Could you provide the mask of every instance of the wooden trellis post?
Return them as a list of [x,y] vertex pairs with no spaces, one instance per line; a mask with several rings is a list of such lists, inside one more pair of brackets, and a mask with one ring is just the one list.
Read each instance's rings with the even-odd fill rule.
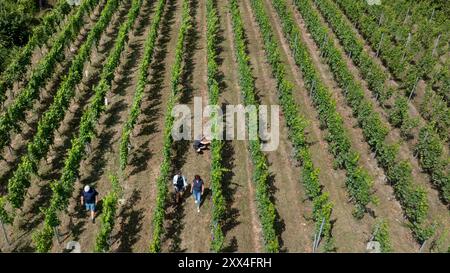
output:
[[384,36],[384,33],[382,33],[379,44],[378,45],[376,53],[376,57],[380,56],[379,55],[379,53],[381,46]]
[[89,155],[92,151],[90,142],[86,143],[85,144],[85,150]]
[[380,17],[379,18],[378,25],[381,26],[382,22],[383,24],[384,18],[384,13],[381,13]]
[[310,95],[313,96],[314,96],[315,86],[316,86],[316,82],[314,79],[311,85]]
[[435,11],[435,9],[434,7],[431,15],[429,19],[429,23],[434,17]]
[[405,18],[403,22],[403,26],[405,24],[409,16],[410,8],[409,6],[406,14],[405,17]]
[[13,144],[9,144],[8,147],[10,153],[13,157],[14,153],[13,150],[11,146]]
[[426,239],[422,244],[419,250],[419,253],[423,253],[422,252],[426,244]]
[[58,244],[61,244],[59,233],[58,229],[56,228],[58,227],[53,227],[54,233],[57,240]]
[[[418,149],[417,149],[414,154],[414,158],[417,158],[419,152]],[[424,137],[424,142],[427,140],[428,136],[428,131],[426,131],[426,133]]]
[[[319,47],[322,49],[323,48],[325,44],[328,40],[328,36],[326,35],[325,35],[321,46]],[[321,51],[320,57],[322,58],[324,55],[324,51],[322,50]]]
[[373,158],[375,159],[377,155],[378,149],[378,148],[376,145],[374,152],[374,154]]
[[321,227],[320,225],[319,233],[315,235],[313,246],[313,252],[314,254],[320,242],[320,240],[323,228],[325,221],[325,216],[322,220]]
[[412,32],[409,32],[407,40],[405,44],[404,51],[402,57],[401,62],[403,62],[406,55],[406,52],[409,46],[409,44],[412,38],[411,33]]
[[128,152],[130,153],[132,149],[131,141],[129,140],[127,144]]
[[[298,34],[296,31],[294,39],[294,45],[297,45],[298,43]],[[296,48],[298,47],[293,47],[294,56],[295,56],[297,52],[296,53]]]
[[414,93],[419,81],[419,77],[417,77],[416,80],[416,82],[411,91],[408,99],[408,103],[411,99],[413,94]]
[[437,47],[439,43],[440,37],[441,39],[441,34],[439,34],[439,35],[435,41],[434,46],[432,53],[432,56],[435,56],[437,49]]

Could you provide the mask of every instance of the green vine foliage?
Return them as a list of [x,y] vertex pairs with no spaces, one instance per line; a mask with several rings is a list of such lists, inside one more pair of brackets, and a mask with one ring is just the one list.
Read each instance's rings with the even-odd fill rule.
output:
[[155,14],[152,21],[147,39],[144,46],[144,54],[139,67],[139,73],[137,85],[134,95],[130,111],[121,136],[119,151],[120,161],[120,170],[123,171],[127,165],[128,159],[130,141],[130,137],[139,116],[141,112],[141,108],[140,108],[143,96],[144,89],[148,82],[148,77],[149,69],[153,56],[157,38],[158,36],[158,31],[166,1],[167,0],[159,0]]
[[[211,181],[213,208],[211,225],[213,237],[211,244],[211,249],[215,252],[219,252],[223,250],[224,244],[224,236],[222,227],[226,219],[226,207],[222,189],[222,180],[224,172],[227,171],[223,166],[222,161],[222,155],[223,141],[219,140],[217,124],[219,118],[216,113],[212,118],[213,139],[211,143]],[[219,93],[219,73],[217,61],[218,55],[217,45],[219,44],[218,40],[219,22],[217,11],[216,0],[206,0],[206,15],[207,31],[206,35],[207,41],[207,83],[209,94],[209,101],[210,105],[218,105]]]
[[191,8],[188,0],[183,0],[182,7],[182,13],[181,24],[177,40],[175,52],[175,62],[172,68],[171,81],[171,94],[166,108],[165,125],[163,132],[163,161],[160,167],[160,174],[156,181],[157,187],[157,192],[156,205],[153,216],[153,235],[150,247],[150,252],[155,253],[161,251],[161,238],[164,232],[163,224],[165,213],[165,208],[168,192],[167,183],[165,182],[169,179],[169,175],[171,168],[171,160],[173,139],[171,133],[173,126],[174,118],[171,114],[174,106],[178,99],[181,90],[179,85],[181,78],[183,56],[185,52],[185,39],[189,29],[192,27],[191,22],[192,18],[190,15]]
[[387,143],[386,138],[388,131],[387,127],[382,121],[379,114],[375,112],[371,103],[365,97],[361,86],[356,81],[354,77],[347,67],[342,55],[333,44],[333,40],[330,38],[327,30],[320,22],[317,11],[313,10],[310,2],[305,0],[293,0],[304,19],[307,27],[319,49],[325,58],[327,63],[330,67],[336,81],[342,89],[348,105],[352,108],[354,115],[363,131],[363,134],[367,142],[375,152],[378,163],[385,171],[388,180],[394,187],[395,193],[403,208],[405,215],[410,222],[412,231],[418,242],[422,242],[430,234],[429,230],[432,228],[425,223],[428,212],[428,206],[427,194],[424,189],[413,184],[410,164],[398,159],[398,150],[397,145],[391,145]]
[[421,167],[431,175],[434,184],[441,192],[443,198],[448,204],[450,201],[450,173],[448,168],[450,161],[443,156],[443,147],[436,129],[435,130],[434,124],[431,124],[422,128],[419,133],[419,140],[416,146],[416,151]]
[[346,186],[349,194],[354,201],[355,205],[355,209],[353,215],[357,218],[362,218],[367,210],[368,204],[377,202],[372,193],[373,179],[368,175],[366,170],[362,168],[359,162],[359,154],[352,150],[350,138],[344,127],[344,121],[342,117],[336,110],[336,102],[332,99],[331,92],[322,82],[309,54],[305,44],[301,42],[300,38],[302,34],[295,22],[292,14],[287,8],[285,0],[274,0],[272,2],[282,23],[283,33],[288,41],[293,54],[294,60],[301,70],[307,83],[306,86],[313,101],[315,107],[319,113],[319,118],[322,125],[328,129],[328,133],[326,139],[330,144],[330,151],[334,157],[336,166],[343,169],[347,172]]
[[120,187],[118,179],[116,175],[110,175],[109,178],[113,189],[108,195],[103,198],[103,207],[101,221],[101,227],[96,239],[95,247],[94,252],[105,252],[109,251],[110,246],[109,241],[115,223],[118,200],[118,197],[120,193]]
[[[62,22],[66,16],[70,16],[69,13],[73,10],[66,0],[59,0],[54,8],[42,18],[41,22],[32,31],[32,33],[26,45],[22,48],[18,54],[13,57],[8,65],[0,76],[0,102],[3,102],[6,98],[5,94],[7,89],[12,88],[14,82],[19,80],[25,73],[31,62],[32,55],[35,49],[40,48],[49,42],[53,42],[51,38],[58,29],[68,25],[70,23],[62,25]],[[81,11],[86,12],[85,8],[89,6],[81,6]]]
[[385,253],[390,252],[392,251],[391,240],[389,234],[389,226],[387,221],[385,220],[379,220],[376,225],[376,229],[372,232],[375,232],[374,239],[376,241],[380,243],[381,251],[381,252]]
[[[446,88],[450,82],[450,74],[448,70],[448,59],[441,67],[440,71],[435,71],[437,58],[431,59],[432,48],[437,37],[442,33],[444,41],[450,34],[447,29],[441,27],[448,25],[448,16],[438,10],[436,15],[446,18],[447,22],[436,20],[429,20],[430,13],[417,20],[419,28],[417,32],[413,32],[413,36],[408,48],[404,48],[409,33],[413,27],[403,23],[407,16],[406,12],[412,7],[412,11],[421,4],[414,3],[411,7],[411,1],[389,1],[385,4],[378,7],[370,7],[362,1],[342,0],[335,0],[336,3],[369,43],[375,51],[379,48],[379,56],[396,79],[401,81],[401,86],[404,90],[404,95],[408,97],[417,84],[417,80],[422,78],[426,80],[431,75],[434,80],[429,82],[427,88],[435,88],[432,92],[435,96],[434,107],[428,107],[427,112],[421,111],[422,116],[432,122],[436,122],[442,139],[447,140],[449,133],[450,118],[448,104],[448,98],[450,98],[450,89]],[[418,55],[422,55],[418,62],[411,62],[412,57],[416,59]],[[440,42],[438,48],[445,48],[445,42]],[[429,40],[422,45],[416,44],[421,40]],[[402,42],[397,44],[396,40],[401,37]],[[439,113],[448,113],[444,117]],[[395,8],[389,7],[390,4],[394,4]],[[434,4],[426,4],[429,8]],[[380,26],[380,18],[384,18]],[[430,100],[424,100],[428,105]],[[400,15],[401,19],[395,17]]]
[[[275,226],[276,218],[276,210],[274,205],[270,198],[268,179],[270,175],[268,168],[267,158],[261,150],[261,144],[259,139],[249,141],[249,150],[253,166],[253,180],[256,186],[256,195],[258,211],[262,227],[266,251],[271,252],[279,252],[280,248],[279,241]],[[237,1],[230,0],[230,9],[232,17],[232,26],[234,37],[235,58],[238,64],[239,82],[243,99],[245,105],[258,105],[255,96],[255,87],[247,53],[247,49],[243,22],[240,13]],[[256,128],[249,128],[250,131]]]
[[[102,33],[106,28],[111,17],[116,8],[117,4],[116,0],[113,0],[106,5],[101,14],[100,18],[89,33],[85,43],[84,42],[71,64],[68,74],[60,85],[54,97],[53,102],[38,122],[36,133],[28,144],[27,149],[27,153],[21,157],[19,165],[8,182],[8,199],[12,206],[17,209],[22,207],[26,191],[30,185],[31,175],[36,173],[39,160],[43,158],[47,153],[52,142],[53,144],[54,134],[64,117],[65,112],[69,106],[71,100],[74,96],[75,92],[75,86],[81,81],[84,64],[89,58],[91,49]],[[21,106],[19,96],[16,101]],[[26,98],[26,91],[21,93]],[[86,1],[82,3],[87,3],[90,1]],[[19,112],[19,109],[14,110]]]
[[[30,78],[24,88],[9,106],[5,110],[0,117],[0,150],[10,144],[11,138],[11,133],[16,132],[20,132],[20,122],[24,120],[27,112],[33,105],[33,103],[40,95],[39,90],[46,82],[55,71],[57,63],[64,58],[64,48],[77,37],[79,31],[83,25],[83,18],[98,2],[98,0],[87,0],[82,2],[76,13],[71,16],[68,23],[64,27],[57,35],[52,44],[50,51],[39,62],[33,70]],[[13,79],[4,82],[0,81],[0,102],[6,91],[1,89],[7,89]]]
[[[60,179],[51,184],[52,194],[49,207],[43,209],[44,217],[44,227],[36,232],[33,237],[36,247],[39,252],[48,252],[52,244],[50,233],[59,223],[57,213],[66,209],[74,190],[74,185],[78,177],[79,166],[85,154],[85,148],[92,140],[95,136],[95,129],[97,121],[105,109],[104,102],[104,98],[106,94],[110,89],[113,78],[113,74],[119,63],[120,57],[128,39],[128,33],[135,21],[139,13],[143,0],[133,0],[132,5],[128,12],[126,21],[120,25],[119,31],[112,50],[108,56],[102,71],[99,82],[94,88],[94,96],[87,109],[82,115],[78,133],[78,135],[71,140],[71,147],[64,162],[64,166]],[[106,28],[113,15],[118,8],[119,0],[109,0],[102,12],[99,20],[88,37],[92,39],[99,36]],[[105,209],[108,214],[103,217],[111,217],[115,212],[115,205],[117,197],[114,193],[112,196],[107,198],[107,203],[110,207]],[[95,250],[104,250],[104,245],[100,245],[103,247]],[[117,182],[112,178],[113,185]],[[108,230],[105,223],[104,227]]]

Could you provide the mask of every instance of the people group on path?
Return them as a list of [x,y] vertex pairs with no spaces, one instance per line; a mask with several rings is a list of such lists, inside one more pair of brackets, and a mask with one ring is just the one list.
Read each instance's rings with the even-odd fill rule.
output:
[[[194,203],[196,204],[197,212],[200,212],[201,197],[204,195],[205,186],[203,181],[199,175],[195,175],[193,180],[191,184],[190,191],[194,199]],[[181,204],[182,200],[181,199],[188,186],[186,178],[178,170],[173,178],[173,183],[175,196],[176,204]]]
[[[92,187],[88,185],[85,185],[81,195],[81,205],[86,207],[86,211],[90,212],[91,218],[92,223],[95,223],[96,209],[98,192]],[[203,179],[199,175],[195,175],[190,188],[190,192],[192,195],[196,206],[197,212],[200,212],[201,199],[204,194],[205,187]],[[172,181],[174,189],[175,196],[175,200],[176,204],[181,204],[183,195],[186,190],[188,185],[187,180],[181,173],[181,171],[176,171]],[[211,142],[203,135],[197,137],[194,141],[193,147],[197,153],[201,153],[202,150],[208,149],[208,146]]]

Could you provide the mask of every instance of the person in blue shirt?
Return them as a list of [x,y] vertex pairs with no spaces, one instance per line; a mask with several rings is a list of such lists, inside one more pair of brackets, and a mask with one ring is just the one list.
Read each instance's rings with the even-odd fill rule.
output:
[[92,188],[88,185],[86,185],[82,194],[81,199],[81,204],[85,206],[87,211],[90,211],[91,215],[91,220],[93,224],[95,221],[95,216],[96,210],[95,212],[95,207],[97,203],[97,198],[98,192],[94,189]]
[[203,195],[204,191],[204,183],[202,179],[201,179],[199,175],[195,175],[195,177],[192,183],[191,192],[193,195],[197,208],[197,212],[200,212],[201,195]]

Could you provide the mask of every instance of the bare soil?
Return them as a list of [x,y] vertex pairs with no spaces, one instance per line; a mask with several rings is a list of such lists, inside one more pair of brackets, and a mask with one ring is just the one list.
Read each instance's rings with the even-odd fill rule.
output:
[[[293,158],[293,148],[288,139],[288,131],[284,117],[281,113],[279,118],[280,124],[280,131],[279,148],[272,152],[266,152],[270,166],[269,169],[272,174],[272,189],[277,210],[279,214],[279,218],[278,229],[281,234],[280,239],[282,251],[297,252],[311,252],[312,240],[314,233],[314,223],[305,219],[312,214],[311,203],[301,202],[307,198],[301,183],[301,172]],[[249,42],[248,46],[250,59],[254,74],[256,87],[261,105],[278,105],[276,82],[271,73],[271,68],[265,56],[263,44],[263,39],[258,31],[259,27],[250,12],[250,5],[247,0],[241,3],[241,11],[245,22],[247,38]]]
[[[429,180],[429,176],[422,172],[417,159],[412,155],[412,147],[402,140],[398,130],[393,129],[388,122],[386,114],[382,108],[371,95],[366,83],[362,78],[358,70],[347,55],[346,56],[342,48],[338,43],[337,39],[333,36],[335,44],[341,52],[345,59],[348,67],[352,71],[355,78],[363,88],[366,97],[372,104],[375,110],[380,116],[384,124],[388,127],[389,131],[387,138],[388,143],[400,143],[399,156],[400,160],[407,160],[413,167],[413,175],[415,183],[424,187],[428,190],[430,209],[429,217],[430,221],[437,221],[440,226],[437,230],[444,229],[448,229],[446,222],[448,217],[448,212],[445,206],[440,201],[438,191],[431,186]],[[395,215],[394,219],[397,225],[404,227],[405,224],[400,217],[400,205],[394,201],[393,191],[386,184],[384,176],[377,176],[375,172],[372,177],[376,178],[374,188],[378,194],[377,195],[380,200],[379,208],[383,207],[386,211],[386,217]],[[361,155],[361,159],[367,167],[374,170],[379,169],[378,173],[382,174],[382,170],[376,166],[376,161],[367,144],[362,136],[362,130],[358,126],[356,120],[353,120],[353,128],[357,131],[353,131],[348,126],[348,122],[345,123],[352,139],[359,138],[361,145],[356,146]],[[350,120],[352,116],[350,108],[345,106],[345,98],[341,95],[342,90],[338,88],[337,83],[334,83],[333,89],[339,91],[334,93],[337,104],[338,111],[340,111],[342,115]],[[313,56],[316,55],[315,62],[320,64],[318,55],[319,50],[311,39],[311,52]],[[297,21],[305,32],[306,28],[297,10],[295,10]],[[333,82],[331,73],[328,68],[328,74],[323,70],[327,70],[327,66],[323,65],[325,68],[321,71],[321,75],[327,76]],[[408,251],[402,248],[408,245],[405,241],[398,242],[398,247],[403,247],[397,251]],[[409,236],[410,246],[414,246],[412,237],[404,234],[398,238],[407,239]],[[389,205],[383,201],[383,197],[387,197],[387,200],[393,200],[396,205]],[[339,109],[347,109],[347,113],[343,112]],[[325,64],[325,60],[323,58],[320,63]],[[392,211],[397,209],[397,215]],[[418,250],[416,244],[415,250]],[[307,37],[310,37],[308,33]]]
[[[223,182],[225,196],[228,206],[229,219],[224,229],[226,237],[226,251],[241,252],[263,252],[262,233],[257,211],[254,184],[252,181],[252,165],[246,141],[242,140],[225,141],[224,156],[225,167],[229,170]],[[220,56],[221,62],[220,70],[223,77],[221,84],[221,95],[220,102],[223,107],[229,104],[233,105],[242,104],[241,100],[237,64],[235,60],[234,39],[229,9],[223,1],[217,1],[221,28],[221,39],[222,39]]]
[[[151,17],[153,8],[153,2],[146,1],[141,8],[140,13],[133,27],[129,32],[129,40],[127,46],[124,50],[123,58],[115,74],[115,78],[111,89],[106,96],[108,100],[107,110],[100,120],[96,127],[97,136],[90,146],[91,151],[85,160],[82,161],[80,168],[80,179],[77,184],[75,192],[71,203],[69,212],[70,218],[62,223],[67,225],[69,235],[67,239],[80,242],[82,252],[91,252],[94,248],[96,235],[99,231],[101,210],[101,200],[99,203],[99,211],[97,215],[97,220],[95,224],[89,222],[88,214],[84,210],[80,203],[80,192],[84,185],[88,184],[95,187],[98,192],[100,201],[111,189],[109,175],[116,174],[119,168],[119,147],[123,123],[125,124],[128,114],[128,110],[132,102],[134,92],[136,87],[139,64],[143,53],[144,44],[150,25],[148,23]],[[125,197],[128,192],[124,191]],[[122,208],[121,206],[118,211],[120,212]],[[124,181],[120,182],[126,185]]]
[[332,94],[337,103],[337,111],[341,114],[345,121],[344,125],[350,138],[353,149],[359,153],[361,165],[374,180],[374,187],[375,195],[379,200],[379,205],[371,205],[370,207],[375,213],[365,217],[368,225],[374,227],[375,224],[374,219],[379,217],[388,221],[392,233],[397,234],[401,234],[402,241],[395,241],[393,246],[396,251],[410,251],[417,247],[410,233],[410,231],[405,225],[400,204],[395,199],[392,187],[386,184],[386,177],[384,171],[378,167],[377,163],[369,146],[364,139],[362,130],[358,125],[357,121],[352,114],[352,109],[348,107],[342,94],[342,91],[334,80],[331,72],[324,59],[320,57],[319,49],[312,39],[306,28],[305,24],[297,10],[294,13],[296,17],[298,24],[302,31],[307,34],[303,36],[303,39],[309,47],[312,58],[321,73],[323,81],[329,89],[334,91]]
[[[87,91],[92,89],[95,84],[99,79],[100,69],[114,43],[120,23],[124,21],[129,3],[124,3],[120,7],[116,14],[115,18],[111,21],[107,29],[102,35],[99,41],[99,47],[92,50],[90,63],[86,65],[85,69],[89,72],[84,75],[81,83],[76,86],[76,94],[70,105],[65,117],[57,131],[54,138],[54,143],[51,147],[46,159],[41,161],[38,172],[39,176],[32,177],[32,182],[27,194],[28,199],[26,199],[23,208],[19,217],[16,217],[14,225],[11,228],[10,239],[15,242],[12,247],[12,251],[33,251],[31,244],[31,234],[34,228],[38,228],[43,219],[39,209],[46,206],[51,196],[51,192],[48,181],[49,182],[60,177],[60,173],[63,167],[65,156],[70,146],[70,140],[77,134],[80,119],[84,108],[88,103],[92,93]],[[59,233],[66,235],[62,228]]]
[[[212,205],[210,175],[211,158],[208,151],[203,151],[200,155],[192,148],[192,141],[183,140],[174,142],[175,149],[172,168],[176,170],[180,170],[190,184],[196,174],[204,180],[205,191],[201,198],[200,212],[197,212],[196,205],[190,194],[190,188],[185,192],[182,204],[175,204],[172,181],[169,181],[170,197],[166,212],[166,218],[165,225],[166,233],[163,239],[162,252],[209,252],[212,238],[211,229],[211,210]],[[194,99],[199,97],[203,108],[207,103],[207,88],[206,38],[206,4],[197,0],[191,0],[192,27],[187,34],[184,65],[182,77],[182,93],[178,103],[186,104],[194,114]],[[192,137],[196,136],[191,131]]]
[[[1,151],[1,155],[7,160],[0,160],[0,192],[4,193],[7,182],[13,173],[20,161],[21,156],[25,153],[28,141],[32,139],[36,131],[38,122],[40,119],[42,114],[46,111],[53,100],[54,95],[61,82],[63,75],[66,75],[72,62],[72,59],[87,37],[89,31],[95,24],[99,17],[102,4],[99,4],[94,10],[92,15],[93,19],[84,18],[86,22],[77,37],[70,46],[74,50],[72,51],[66,49],[66,58],[62,62],[58,63],[55,72],[48,81],[41,89],[41,93],[39,99],[35,100],[33,107],[27,112],[25,121],[20,123],[20,127],[21,133],[18,134],[13,132],[11,135],[11,142],[10,147],[6,147]],[[9,97],[5,102],[5,110],[12,102],[14,97]],[[22,89],[13,88],[16,97],[21,90]]]
[[[294,84],[294,95],[299,111],[310,123],[306,131],[314,165],[320,169],[319,179],[334,206],[332,214],[332,232],[337,252],[363,252],[379,217],[388,221],[391,240],[394,252],[417,252],[420,246],[414,240],[391,186],[386,183],[385,173],[378,165],[333,75],[309,33],[301,15],[291,1],[287,2],[303,35],[301,39],[306,45],[323,82],[331,91],[337,105],[336,109],[342,115],[353,149],[359,153],[361,166],[374,178],[374,194],[379,200],[379,204],[370,206],[371,211],[360,220],[353,218],[354,205],[350,201],[345,185],[346,176],[345,171],[333,168],[333,158],[326,140],[327,130],[320,126],[317,113],[305,87],[301,72],[292,57],[288,42],[283,35],[280,21],[270,1],[264,0],[288,79]],[[181,0],[168,0],[163,16],[137,125],[131,137],[132,150],[121,183],[124,193],[119,203],[116,222],[112,235],[111,252],[148,252],[153,230],[152,222],[157,191],[155,182],[160,174],[166,106],[171,92],[171,75],[175,57],[175,48],[181,22]],[[145,41],[149,32],[156,1],[144,1],[144,5],[132,29],[110,91],[107,95],[109,103],[96,128],[96,137],[91,144],[80,167],[81,178],[76,184],[68,211],[60,213],[62,224],[58,227],[61,243],[54,242],[52,252],[62,252],[67,242],[72,240],[80,242],[82,252],[92,252],[100,225],[102,198],[112,189],[108,176],[119,170],[119,144],[122,130],[128,115],[136,88]],[[31,233],[42,225],[43,217],[38,208],[47,206],[51,196],[49,182],[60,177],[71,139],[77,135],[81,116],[92,98],[92,89],[98,81],[102,67],[114,43],[120,24],[125,21],[131,1],[123,1],[100,40],[99,47],[92,50],[90,62],[84,68],[87,73],[76,89],[76,94],[57,132],[47,158],[40,163],[38,175],[34,177],[23,207],[12,226],[6,226],[8,236],[13,243],[9,247],[0,235],[0,248],[2,252],[34,252]],[[212,199],[210,178],[211,158],[209,150],[197,155],[192,146],[192,141],[184,140],[173,143],[172,170],[180,169],[190,184],[197,173],[204,179],[205,189],[199,214],[188,189],[180,206],[175,204],[172,181],[168,180],[169,193],[162,245],[162,252],[210,252]],[[270,165],[272,197],[278,214],[277,230],[283,252],[311,252],[315,225],[311,218],[312,204],[306,198],[301,176],[302,167],[293,157],[293,148],[288,136],[285,118],[280,111],[280,143],[276,151],[266,153]],[[222,182],[227,208],[227,220],[224,226],[226,252],[265,252],[260,220],[258,216],[252,164],[246,140],[225,140],[222,163],[228,169]],[[85,24],[75,40],[66,50],[65,59],[58,64],[55,72],[42,89],[42,94],[27,114],[27,120],[20,125],[23,133],[12,135],[11,152],[7,147],[1,152],[7,161],[0,161],[0,193],[5,194],[6,184],[26,150],[26,144],[34,135],[38,121],[50,104],[74,57],[97,20],[106,1],[102,1],[84,20]],[[203,108],[208,104],[206,44],[206,0],[190,0],[193,24],[186,37],[181,86],[182,94],[178,100],[194,111],[194,99],[199,97]],[[450,217],[447,207],[441,203],[437,190],[432,187],[428,175],[423,173],[412,151],[417,139],[417,129],[412,140],[403,141],[398,130],[389,126],[388,143],[400,143],[399,158],[412,163],[414,183],[428,189],[429,221],[436,223],[436,235],[427,242],[425,251],[447,248],[449,243]],[[262,37],[249,1],[241,0],[239,4],[244,23],[249,55],[259,103],[263,105],[279,105],[275,80],[265,54]],[[217,1],[220,24],[218,52],[220,95],[219,101],[224,111],[226,105],[243,104],[233,41],[232,23],[227,1]],[[90,223],[88,214],[80,204],[79,194],[86,183],[94,186],[100,193],[99,211],[95,224]],[[343,54],[348,67],[387,126],[388,110],[393,104],[392,100],[381,106],[372,95],[355,64]],[[422,81],[418,85],[417,95],[409,105],[411,117],[421,117],[418,108],[426,84]],[[365,41],[364,48],[383,69],[388,70]],[[33,67],[49,49],[45,48],[33,54]],[[30,72],[12,90],[18,95]],[[389,84],[399,92],[403,92],[390,74]],[[335,45],[344,53],[338,40],[330,29]],[[364,41],[356,28],[357,37]],[[13,101],[9,97],[6,106]]]

